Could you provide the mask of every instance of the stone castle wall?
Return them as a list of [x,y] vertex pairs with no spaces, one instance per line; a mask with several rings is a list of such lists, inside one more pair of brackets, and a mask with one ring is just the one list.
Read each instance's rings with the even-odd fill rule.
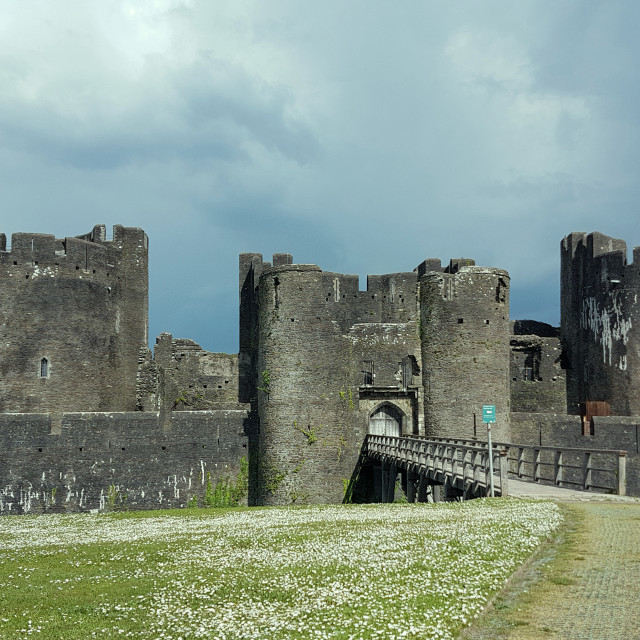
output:
[[138,372],[138,408],[147,411],[156,411],[161,410],[165,412],[226,409],[248,410],[247,404],[239,403],[239,375],[237,354],[213,353],[205,350],[192,340],[186,339],[174,339],[170,333],[163,333],[157,338],[153,354],[147,350],[141,360]]
[[562,293],[563,331],[532,321],[509,322],[509,275],[504,270],[475,266],[473,260],[458,257],[443,268],[439,259],[427,259],[413,271],[367,276],[367,289],[360,292],[358,276],[323,271],[316,265],[294,265],[291,254],[275,253],[271,264],[256,253],[241,254],[239,268],[240,342],[238,355],[208,353],[193,341],[160,334],[153,353],[147,348],[147,238],[142,230],[115,226],[113,241],[99,225],[90,234],[61,240],[43,234],[14,234],[10,252],[0,234],[0,332],[0,513],[32,513],[120,508],[180,507],[206,491],[206,482],[238,478],[244,460],[249,463],[249,504],[338,503],[353,487],[367,500],[362,484],[381,485],[380,469],[359,466],[361,446],[368,432],[467,438],[483,433],[482,404],[496,404],[495,440],[629,449],[630,490],[639,493],[638,427],[633,418],[594,418],[594,437],[583,436],[579,417],[565,415],[586,400],[605,400],[616,414],[640,414],[637,325],[640,249],[634,250],[634,264],[627,265],[625,243],[597,234],[572,234],[563,240]]
[[142,230],[115,226],[113,241],[106,241],[104,227],[95,227],[93,232],[79,238],[56,239],[52,235],[13,233],[11,251],[6,251],[6,238],[0,235],[0,412],[50,412],[59,416],[64,411],[128,411],[136,408],[136,374],[140,349],[147,345],[147,265],[148,243],[146,234]]
[[242,458],[248,459],[247,414],[243,411],[173,412],[167,429],[156,412],[67,413],[62,416],[60,434],[51,434],[51,416],[47,414],[0,414],[0,514],[76,512],[99,510],[172,508],[183,507],[195,496],[200,501],[205,496],[208,477],[214,487],[219,478],[235,481],[240,473]]
[[444,435],[455,423],[462,437],[473,437],[475,420],[485,403],[497,405],[498,437],[507,437],[509,418],[509,348],[508,275],[505,271],[474,266],[469,259],[453,260],[445,270],[435,258],[425,261],[415,271],[367,277],[367,291],[359,291],[357,276],[325,272],[315,265],[295,265],[288,253],[286,261],[274,255],[274,266],[262,262],[259,254],[247,254],[244,270],[241,262],[241,287],[251,280],[257,293],[251,300],[247,288],[246,309],[256,317],[247,324],[256,328],[247,334],[246,363],[252,363],[259,427],[258,453],[261,458],[260,503],[281,505],[302,494],[305,502],[339,501],[346,482],[350,481],[364,437],[372,428],[391,428],[395,421],[401,434]]
[[559,330],[544,323],[520,321],[512,322],[510,375],[511,399],[511,412],[565,412],[567,403],[566,382],[566,366],[559,337]]
[[509,277],[506,271],[476,266],[460,266],[452,264],[447,274],[428,270],[420,279],[420,323],[425,412],[426,436],[472,438],[478,424],[482,424],[482,405],[496,405],[495,439],[507,440],[509,435],[510,399],[509,372]]
[[326,299],[333,283],[318,267],[311,265],[284,265],[263,271],[259,284],[259,306],[257,372],[257,401],[259,420],[259,469],[260,485],[259,502],[265,504],[288,504],[292,502],[341,502],[344,494],[343,478],[348,479],[353,471],[364,435],[356,407],[357,392],[354,384],[349,340],[342,332],[339,322],[334,319],[334,306],[341,303]]
[[580,403],[587,401],[604,401],[610,404],[612,413],[618,415],[640,415],[640,301],[637,296],[640,289],[640,247],[635,248],[633,263],[627,265],[627,250],[625,242],[597,233],[573,233],[563,239],[561,247],[561,318],[562,344],[570,367],[567,372],[568,413],[578,413]]
[[254,376],[246,396],[254,399],[259,419],[259,503],[282,504],[294,501],[317,502],[340,502],[354,471],[368,426],[369,415],[382,405],[390,404],[404,416],[403,427],[411,434],[422,422],[416,385],[413,395],[403,390],[402,362],[410,357],[419,371],[420,352],[417,317],[417,274],[400,273],[369,277],[367,291],[359,291],[357,276],[325,272],[315,265],[296,265],[289,254],[275,254],[272,265],[264,262],[258,254],[245,254],[241,259],[241,309],[255,316],[241,319],[241,325],[246,327],[244,360]]

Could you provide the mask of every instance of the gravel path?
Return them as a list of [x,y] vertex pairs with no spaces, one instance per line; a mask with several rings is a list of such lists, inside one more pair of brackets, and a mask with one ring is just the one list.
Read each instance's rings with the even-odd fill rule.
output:
[[565,504],[571,515],[572,530],[549,565],[542,567],[535,564],[520,576],[516,576],[512,587],[496,600],[495,610],[487,614],[477,627],[463,634],[464,638],[479,640],[488,638],[518,640],[531,640],[543,638],[559,638],[569,640],[640,640],[640,502],[577,501]]

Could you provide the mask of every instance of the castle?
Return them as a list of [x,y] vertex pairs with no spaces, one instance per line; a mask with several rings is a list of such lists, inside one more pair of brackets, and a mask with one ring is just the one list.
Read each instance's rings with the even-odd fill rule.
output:
[[139,508],[183,507],[201,500],[217,484],[240,487],[236,497],[249,504],[320,503],[376,499],[381,474],[374,466],[359,467],[360,449],[367,433],[485,439],[480,409],[487,403],[496,405],[495,441],[628,450],[629,493],[640,495],[639,417],[640,413],[640,339],[639,334],[640,248],[635,248],[633,264],[627,264],[625,243],[597,233],[572,233],[562,241],[561,329],[533,321],[509,321],[509,274],[501,269],[477,266],[472,259],[425,260],[412,271],[368,277],[366,291],[359,291],[358,277],[324,271],[315,265],[295,264],[290,254],[274,254],[271,264],[255,253],[241,254],[239,266],[240,340],[238,355],[208,353],[193,341],[160,334],[152,354],[148,347],[148,238],[141,229],[114,226],[112,240],[100,224],[86,235],[61,239],[42,234],[16,233],[7,252],[5,235],[0,234],[0,514]]

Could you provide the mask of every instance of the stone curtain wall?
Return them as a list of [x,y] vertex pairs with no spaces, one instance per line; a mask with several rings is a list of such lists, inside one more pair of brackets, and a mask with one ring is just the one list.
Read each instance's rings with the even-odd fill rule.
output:
[[160,424],[158,412],[108,413],[71,413],[63,415],[60,435],[50,435],[51,418],[46,414],[0,414],[0,514],[11,514],[126,509],[145,509],[185,507],[194,496],[201,498],[205,495],[208,473],[214,488],[218,479],[227,478],[234,482],[240,472],[242,458],[248,458],[246,430],[247,412],[229,411],[180,412],[172,414],[168,431]]

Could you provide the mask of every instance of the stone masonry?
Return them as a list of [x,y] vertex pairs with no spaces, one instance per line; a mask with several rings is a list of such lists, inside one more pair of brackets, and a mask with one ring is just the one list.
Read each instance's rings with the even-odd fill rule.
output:
[[[239,265],[240,341],[238,354],[209,353],[192,340],[161,333],[152,352],[147,345],[148,240],[143,230],[115,226],[112,240],[100,224],[87,234],[62,240],[45,234],[12,234],[11,250],[0,236],[0,514],[135,508],[183,507],[202,496],[211,483],[236,481],[248,464],[248,504],[298,504],[380,499],[381,468],[362,463],[360,452],[366,433],[483,439],[482,404],[496,405],[495,439],[560,445],[618,447],[629,450],[630,490],[639,492],[640,364],[638,303],[640,248],[634,250],[634,264],[627,264],[625,243],[599,234],[573,233],[562,241],[562,328],[528,320],[509,321],[509,273],[498,268],[477,266],[470,258],[455,258],[443,267],[439,259],[428,258],[412,271],[368,276],[366,291],[359,291],[358,276],[324,271],[317,265],[295,264],[291,255],[277,252],[269,263],[256,253],[241,254]],[[578,418],[581,408],[593,400],[611,409],[609,417]]]

